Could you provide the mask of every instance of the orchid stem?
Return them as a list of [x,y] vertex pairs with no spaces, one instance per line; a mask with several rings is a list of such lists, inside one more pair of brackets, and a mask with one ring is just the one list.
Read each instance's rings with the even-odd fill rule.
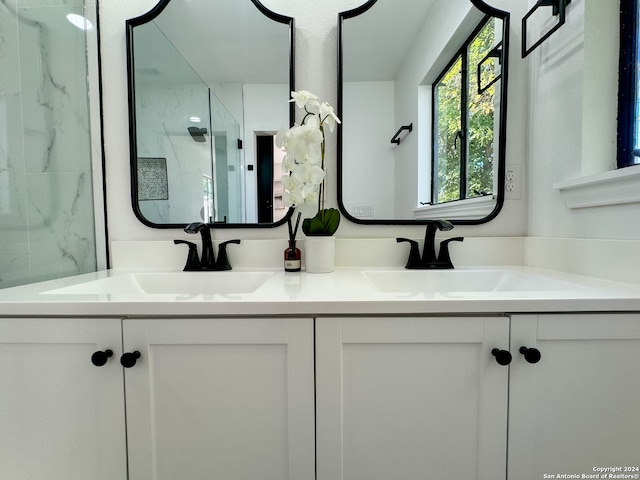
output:
[[320,204],[321,219],[324,224],[324,218],[325,196],[325,182],[326,178],[325,161],[325,135],[324,128],[322,123],[320,123],[320,130],[322,134],[323,139],[321,145],[321,169],[325,172],[325,176],[322,182],[321,187],[321,193],[320,197],[321,206]]

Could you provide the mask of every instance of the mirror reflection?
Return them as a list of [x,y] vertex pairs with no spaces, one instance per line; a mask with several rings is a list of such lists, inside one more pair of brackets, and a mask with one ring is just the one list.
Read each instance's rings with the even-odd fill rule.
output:
[[[491,8],[479,0],[371,0],[360,8],[340,14],[339,114],[343,122],[339,131],[339,204],[344,214],[353,221],[360,223],[408,223],[446,217],[456,223],[483,223],[497,215],[503,203],[507,64],[508,52],[508,13]],[[385,25],[383,36],[379,25]]]
[[274,144],[276,130],[292,122],[293,110],[287,103],[293,84],[293,20],[269,11],[256,0],[165,0],[145,15],[126,21],[129,62],[131,161],[133,208],[141,222],[154,227],[177,227],[198,220],[235,226],[272,226],[282,221],[288,211],[282,203],[281,169],[282,153]]

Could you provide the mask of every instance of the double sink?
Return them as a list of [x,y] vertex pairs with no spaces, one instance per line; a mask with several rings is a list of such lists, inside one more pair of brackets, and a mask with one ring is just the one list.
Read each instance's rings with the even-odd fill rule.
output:
[[[517,268],[476,268],[470,269],[441,270],[360,270],[349,274],[354,288],[369,288],[382,293],[433,293],[478,292],[584,292],[596,288],[587,283],[567,280],[566,276],[529,271]],[[122,273],[42,292],[43,294],[62,295],[162,295],[251,294],[270,281],[284,283],[294,275],[303,275],[310,281],[316,281],[321,278],[326,279],[335,274],[288,274],[272,271],[227,271],[223,272],[136,272]]]

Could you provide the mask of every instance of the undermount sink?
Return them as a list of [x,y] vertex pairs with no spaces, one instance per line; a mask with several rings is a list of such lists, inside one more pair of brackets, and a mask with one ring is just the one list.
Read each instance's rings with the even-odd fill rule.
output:
[[490,270],[414,270],[392,271],[367,271],[362,273],[379,291],[387,293],[446,292],[539,292],[580,291],[591,290],[590,287],[541,275],[510,270]]
[[211,294],[240,294],[253,292],[266,282],[271,276],[273,272],[153,272],[121,274],[43,292],[45,294],[67,294],[71,295],[94,294],[128,295],[143,294],[186,295]]

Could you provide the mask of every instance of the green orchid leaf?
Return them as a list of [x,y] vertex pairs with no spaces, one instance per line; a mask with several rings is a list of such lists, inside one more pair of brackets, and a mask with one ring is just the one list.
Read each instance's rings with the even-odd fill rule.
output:
[[340,221],[340,214],[338,210],[334,208],[321,210],[312,218],[308,218],[303,220],[302,228],[305,235],[312,236],[331,236],[337,231]]
[[334,208],[324,210],[324,227],[327,234],[332,235],[337,231],[340,221],[340,214],[338,210]]
[[316,217],[304,219],[303,221],[302,228],[305,235],[313,236],[314,235],[323,235],[323,225],[320,219],[316,215]]

